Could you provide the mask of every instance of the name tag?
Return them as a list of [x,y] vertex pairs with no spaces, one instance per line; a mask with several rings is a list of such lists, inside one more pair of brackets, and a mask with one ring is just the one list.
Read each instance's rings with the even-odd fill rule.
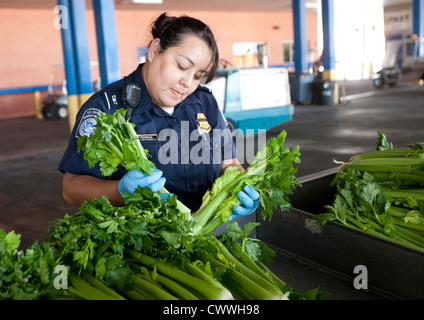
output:
[[139,134],[140,141],[151,141],[158,140],[158,134]]

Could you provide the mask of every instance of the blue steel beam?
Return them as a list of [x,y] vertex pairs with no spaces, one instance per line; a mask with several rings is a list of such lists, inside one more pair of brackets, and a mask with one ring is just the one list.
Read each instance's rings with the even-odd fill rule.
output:
[[101,86],[103,87],[111,83],[120,79],[120,73],[118,53],[118,48],[116,30],[114,0],[93,0],[93,5],[95,17],[97,42],[101,82]]
[[59,12],[62,11],[62,20],[66,19],[67,24],[60,24],[62,35],[62,40],[64,59],[68,96],[68,120],[71,131],[72,130],[78,110],[93,92],[93,84],[91,78],[91,70],[87,29],[85,0],[58,0],[59,8]]
[[[423,13],[424,7],[423,9],[424,0],[414,0],[413,3],[413,33],[417,35],[418,39],[420,39],[424,37],[424,20],[423,22],[424,17]],[[418,56],[422,56],[424,50],[423,45],[421,42],[418,48],[417,47],[418,53],[417,51]]]
[[[60,24],[61,32],[63,53],[68,95],[74,95],[78,94],[77,82],[75,61],[74,52],[73,38],[72,34],[73,28],[69,28],[69,24],[67,23],[65,25],[63,20]],[[70,23],[70,13],[69,11],[70,5],[68,0],[58,0],[59,10],[59,15],[61,18],[61,20],[66,19],[66,21]]]
[[91,74],[90,56],[88,38],[85,0],[73,0],[69,1],[71,17],[71,24],[74,47],[74,53],[76,68],[78,95],[86,94],[89,94],[93,92],[93,86]]
[[[334,0],[322,0],[322,9],[323,31],[323,50],[322,59],[324,70],[327,70],[329,74],[329,78],[334,78],[335,64],[335,52],[334,29]],[[335,80],[331,79],[329,80]]]
[[293,0],[292,3],[293,14],[294,32],[294,40],[295,70],[297,73],[308,72],[308,52],[307,29],[306,6],[305,4],[306,0]]

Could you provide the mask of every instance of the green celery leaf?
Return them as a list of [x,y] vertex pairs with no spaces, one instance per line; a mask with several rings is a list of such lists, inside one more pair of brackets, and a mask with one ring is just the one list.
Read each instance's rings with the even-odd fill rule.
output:
[[15,254],[18,250],[20,243],[21,239],[21,235],[20,234],[16,234],[13,230],[8,233],[7,234],[4,239],[5,241],[5,249],[6,253],[11,254]]
[[383,132],[379,130],[378,133],[377,151],[381,151],[393,149],[393,144],[387,140],[386,136],[385,136],[384,132]]

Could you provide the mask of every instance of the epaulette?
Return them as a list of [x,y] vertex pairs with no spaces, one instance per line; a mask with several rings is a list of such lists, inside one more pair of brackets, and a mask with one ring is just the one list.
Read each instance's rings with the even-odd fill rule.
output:
[[211,93],[212,95],[212,89],[209,87],[205,85],[201,84],[200,84],[197,89],[200,90],[198,89]]
[[103,94],[106,101],[106,102],[108,109],[114,108],[118,108],[122,107],[121,98],[121,92],[106,92],[106,90]]

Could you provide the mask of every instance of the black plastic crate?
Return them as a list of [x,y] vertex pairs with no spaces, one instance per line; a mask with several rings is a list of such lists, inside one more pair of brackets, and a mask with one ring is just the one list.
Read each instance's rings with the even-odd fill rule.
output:
[[407,299],[424,299],[424,251],[417,250],[343,225],[336,222],[330,222],[322,227],[317,225],[314,220],[314,215],[324,212],[324,205],[332,204],[336,189],[329,185],[334,178],[338,168],[317,173],[300,179],[302,186],[297,188],[291,198],[293,208],[287,212],[276,212],[270,222],[262,222],[257,231],[258,238],[280,249],[332,271],[336,274],[341,274],[352,281],[361,273],[355,271],[355,266],[365,266],[367,271],[368,285],[369,290],[375,290],[394,298]]

